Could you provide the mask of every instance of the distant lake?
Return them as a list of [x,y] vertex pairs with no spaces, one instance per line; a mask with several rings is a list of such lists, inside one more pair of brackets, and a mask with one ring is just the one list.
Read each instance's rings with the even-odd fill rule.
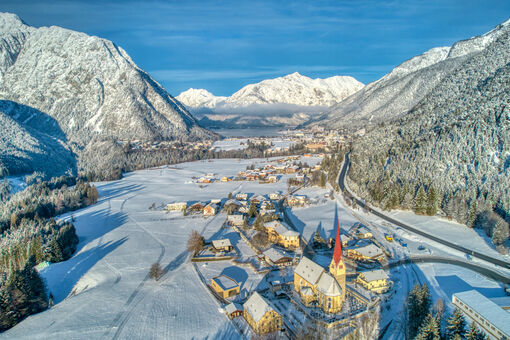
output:
[[223,136],[228,137],[278,137],[282,135],[281,132],[286,129],[279,127],[259,127],[257,128],[239,128],[227,129],[223,128],[221,129],[217,129],[211,128],[211,130]]

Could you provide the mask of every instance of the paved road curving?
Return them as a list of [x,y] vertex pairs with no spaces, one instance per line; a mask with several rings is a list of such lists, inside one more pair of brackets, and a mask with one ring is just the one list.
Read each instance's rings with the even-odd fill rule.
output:
[[[476,251],[445,240],[404,223],[385,215],[380,212],[369,207],[366,207],[364,202],[354,197],[347,189],[344,182],[346,174],[350,164],[349,154],[346,154],[343,166],[338,178],[338,183],[341,191],[345,193],[351,200],[355,200],[358,205],[366,209],[373,214],[389,222],[402,228],[451,248],[462,252],[502,267],[510,269],[510,263],[484,254]],[[496,271],[486,268],[486,270],[491,272],[495,275],[502,275]],[[474,264],[471,269],[476,270]]]

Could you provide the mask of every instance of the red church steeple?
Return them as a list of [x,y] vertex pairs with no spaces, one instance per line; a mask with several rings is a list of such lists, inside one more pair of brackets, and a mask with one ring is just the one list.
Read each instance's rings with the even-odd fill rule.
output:
[[342,245],[339,228],[339,223],[338,216],[336,216],[336,225],[337,229],[335,243],[334,249],[333,258],[335,264],[338,265],[339,263],[342,259],[343,254],[342,249]]

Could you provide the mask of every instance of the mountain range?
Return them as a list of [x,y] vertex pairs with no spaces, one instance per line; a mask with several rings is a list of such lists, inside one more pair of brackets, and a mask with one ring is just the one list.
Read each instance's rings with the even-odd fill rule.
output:
[[230,97],[216,96],[204,89],[190,89],[179,94],[176,98],[198,117],[202,118],[203,125],[214,126],[265,126],[269,125],[276,126],[294,126],[306,122],[314,115],[325,110],[361,89],[364,85],[352,77],[346,76],[336,76],[324,79],[312,79],[296,72],[285,76],[272,79],[267,79],[255,84],[246,85]]
[[390,73],[371,83],[336,105],[321,115],[315,117],[307,124],[326,126],[330,128],[346,128],[357,129],[397,118],[405,114],[415,106],[447,77],[454,70],[463,67],[475,53],[480,52],[506,32],[508,21],[485,34],[457,42],[450,47],[441,47],[433,48],[423,54],[413,57],[394,68]]
[[[367,133],[353,143],[349,184],[360,196],[378,206],[389,209],[400,207],[408,209],[417,205],[425,192],[432,207],[438,207],[445,215],[470,226],[474,225],[477,217],[482,213],[496,211],[505,219],[510,220],[510,43],[510,19],[486,34],[456,43],[450,48],[436,49],[429,53],[429,60],[438,60],[430,65],[422,67],[427,54],[417,57],[415,65],[420,65],[417,69],[409,68],[398,73],[390,74],[371,84],[341,103],[325,116],[326,120],[319,123],[341,126],[354,122],[356,116],[363,119]],[[398,101],[402,102],[400,109],[393,113],[383,105],[396,109]],[[422,89],[414,88],[412,84],[422,84]],[[401,65],[410,65],[413,59]]]
[[102,145],[105,140],[113,141],[126,140],[197,140],[207,138],[216,138],[215,134],[199,126],[194,118],[179,101],[174,98],[148,74],[138,67],[123,49],[108,40],[55,26],[37,28],[27,25],[14,14],[0,13],[0,121],[10,128],[0,130],[0,167],[3,173],[22,173],[45,169],[53,173],[61,173],[67,169],[76,170],[76,160],[80,161],[81,152],[95,143]]

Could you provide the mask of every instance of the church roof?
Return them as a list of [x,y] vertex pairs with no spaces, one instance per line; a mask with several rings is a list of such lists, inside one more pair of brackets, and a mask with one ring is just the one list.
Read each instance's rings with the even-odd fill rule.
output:
[[323,267],[304,256],[303,256],[298,264],[295,269],[295,273],[297,274],[310,283],[310,284],[315,285],[318,281],[322,273],[325,271]]
[[336,279],[329,274],[327,273],[323,273],[317,285],[317,290],[326,296],[330,296],[333,297],[338,296],[342,294],[342,290]]
[[259,293],[255,291],[250,297],[243,305],[245,311],[249,313],[252,317],[254,321],[258,323],[263,316],[268,312],[274,310],[270,305]]
[[336,225],[337,229],[335,243],[333,257],[334,262],[338,265],[338,264],[342,259],[342,245],[340,236],[339,223],[338,216],[336,212],[335,216],[336,220]]

